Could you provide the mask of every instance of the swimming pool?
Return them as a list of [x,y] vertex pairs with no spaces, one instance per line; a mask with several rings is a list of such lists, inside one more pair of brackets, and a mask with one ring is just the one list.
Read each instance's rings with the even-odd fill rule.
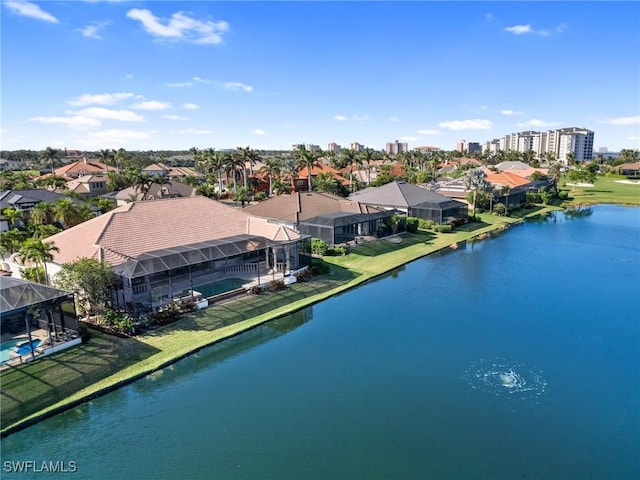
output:
[[241,288],[244,283],[247,281],[242,279],[236,278],[230,278],[199,286],[194,288],[195,291],[202,293],[203,298],[206,298],[224,293]]
[[16,338],[4,341],[0,343],[0,363],[2,363],[13,358],[15,358],[9,354],[14,349],[17,344],[28,340],[25,336],[20,338]]

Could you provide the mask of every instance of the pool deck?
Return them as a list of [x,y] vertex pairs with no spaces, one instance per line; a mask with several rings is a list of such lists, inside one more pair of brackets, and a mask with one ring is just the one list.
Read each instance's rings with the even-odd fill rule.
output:
[[[12,353],[12,358],[0,364],[0,371],[11,367],[35,360],[42,356],[46,356],[54,351],[59,351],[68,348],[77,344],[76,339],[80,338],[75,334],[67,333],[63,336],[58,337],[52,336],[52,343],[49,345],[49,334],[47,330],[43,329],[36,329],[31,331],[31,340],[40,340],[40,344],[34,349],[34,357],[29,353],[25,355],[20,355]],[[26,332],[18,334],[4,334],[0,336],[2,342],[14,339],[19,339],[22,341],[28,341],[28,337]]]

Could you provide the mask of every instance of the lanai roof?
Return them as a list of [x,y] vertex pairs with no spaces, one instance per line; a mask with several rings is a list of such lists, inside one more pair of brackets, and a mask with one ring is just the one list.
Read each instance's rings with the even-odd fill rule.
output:
[[355,193],[348,198],[366,204],[400,208],[405,209],[423,204],[444,205],[452,201],[450,198],[403,181],[394,181],[378,187],[370,187]]
[[56,288],[20,279],[7,276],[2,276],[0,279],[0,311],[5,314],[18,309],[27,307],[50,300],[69,296],[70,293]]

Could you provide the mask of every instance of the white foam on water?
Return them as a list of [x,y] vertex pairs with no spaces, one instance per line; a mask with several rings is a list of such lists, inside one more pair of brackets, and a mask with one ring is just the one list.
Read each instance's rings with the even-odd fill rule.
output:
[[540,373],[524,365],[511,363],[503,360],[494,360],[490,362],[481,360],[468,368],[464,376],[471,388],[494,394],[498,396],[515,397],[525,400],[532,397],[537,397],[544,394],[547,384]]

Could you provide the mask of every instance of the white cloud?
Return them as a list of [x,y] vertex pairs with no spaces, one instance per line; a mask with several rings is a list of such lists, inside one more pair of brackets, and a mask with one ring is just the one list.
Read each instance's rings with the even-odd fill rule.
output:
[[267,134],[261,129],[256,129],[251,132],[251,133],[257,135],[263,136]]
[[132,108],[142,110],[165,110],[171,108],[171,102],[162,102],[153,100],[151,101],[142,101],[135,104],[130,107]]
[[505,28],[505,31],[518,35],[532,32],[531,25],[527,24],[528,25],[516,25],[508,27]]
[[451,130],[487,130],[491,128],[492,122],[488,120],[484,119],[471,119],[469,120],[462,120],[448,121],[442,122],[438,124],[439,127],[444,128]]
[[215,133],[211,130],[207,130],[189,129],[184,129],[177,132],[182,135],[209,135]]
[[203,21],[193,18],[182,12],[173,13],[170,19],[160,19],[153,14],[150,10],[144,9],[132,9],[127,12],[127,17],[141,22],[146,32],[153,36],[166,39],[178,41],[181,40],[198,44],[218,44],[222,42],[222,34],[229,30],[229,24],[224,21],[213,22],[209,20]]
[[224,84],[224,88],[235,91],[239,91],[241,90],[246,92],[249,93],[253,91],[253,87],[249,85],[239,82],[228,82]]
[[357,121],[364,121],[369,119],[369,115],[351,115],[350,117],[342,115],[336,115],[333,117],[335,120],[342,121],[352,120]]
[[414,142],[418,140],[418,138],[411,136],[402,136],[404,137],[399,137],[406,142]]
[[194,86],[197,83],[210,83],[209,81],[196,76],[194,76],[191,80],[183,82],[168,83],[166,84],[168,87],[172,87],[177,88]]
[[640,124],[640,116],[630,116],[628,117],[619,117],[605,120],[600,122],[600,123],[612,125],[636,125]]
[[538,128],[545,127],[557,126],[562,124],[562,122],[547,122],[542,120],[536,119],[532,119],[525,122],[523,122],[517,123],[517,126],[524,127],[534,127]]
[[37,122],[45,124],[59,124],[68,126],[72,128],[87,128],[100,126],[101,122],[95,118],[91,118],[79,115],[67,117],[54,116],[50,117],[46,117],[40,116],[31,118],[27,121],[33,122]]
[[130,98],[136,96],[132,93],[107,93],[103,94],[84,94],[77,98],[66,102],[73,106],[96,105],[113,105],[124,99]]
[[543,29],[538,30],[532,28],[530,24],[522,25],[516,25],[505,28],[505,31],[518,35],[525,34],[533,34],[546,37],[551,36],[555,34],[560,34],[566,30],[567,25],[563,23],[552,29],[553,30]]
[[52,23],[59,23],[57,18],[41,9],[38,5],[24,0],[5,0],[4,4],[8,9],[20,16],[23,16]]
[[500,111],[501,114],[507,116],[519,115],[523,115],[523,112],[510,110],[509,109],[505,109]]
[[140,122],[144,121],[144,117],[134,112],[127,110],[115,110],[99,107],[90,107],[74,112],[70,112],[83,117],[100,120],[112,120],[130,122]]
[[389,120],[389,122],[397,122],[401,119],[398,117],[393,116],[395,117],[391,117],[387,120]]
[[432,129],[421,129],[423,130],[419,130],[416,132],[422,135],[440,135],[443,133],[438,130]]
[[161,118],[163,118],[171,120],[178,120],[180,121],[185,120],[189,120],[187,119],[189,118],[178,115],[162,115]]
[[196,110],[200,108],[197,104],[191,103],[185,103],[183,106],[184,109],[191,110]]
[[110,22],[106,21],[104,22],[95,22],[82,28],[78,29],[84,37],[102,40],[104,38],[100,35],[100,31],[104,29]]

